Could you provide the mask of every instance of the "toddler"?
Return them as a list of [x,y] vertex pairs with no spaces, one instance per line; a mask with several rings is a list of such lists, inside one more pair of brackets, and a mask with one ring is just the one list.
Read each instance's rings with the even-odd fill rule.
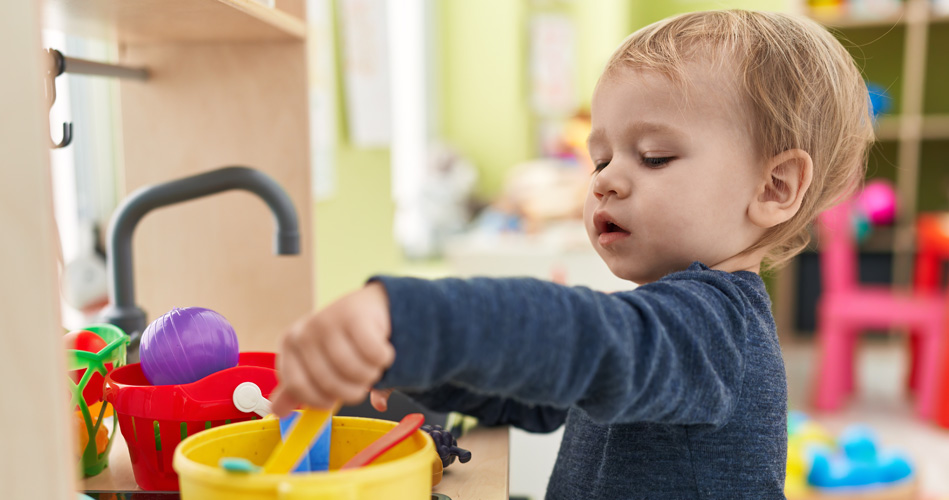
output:
[[867,149],[873,138],[867,86],[842,45],[816,23],[782,14],[746,11],[715,11],[680,15],[643,28],[626,39],[609,60],[593,94],[589,151],[595,166],[584,208],[584,223],[593,246],[615,275],[641,285],[636,289],[609,294],[527,278],[423,280],[382,276],[294,326],[284,339],[279,365],[281,384],[274,397],[274,410],[283,415],[299,403],[328,408],[335,400],[357,404],[371,387],[373,406],[383,410],[390,389],[397,388],[433,410],[469,413],[488,425],[508,424],[539,433],[566,426],[561,447],[547,490],[547,499],[783,499],[786,452],[787,381],[768,296],[759,273],[763,265],[780,265],[807,245],[807,226],[819,212],[840,201],[863,182]]

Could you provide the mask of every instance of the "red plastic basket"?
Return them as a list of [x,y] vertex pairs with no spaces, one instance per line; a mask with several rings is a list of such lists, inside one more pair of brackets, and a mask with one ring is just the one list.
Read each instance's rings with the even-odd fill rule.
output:
[[206,429],[229,423],[257,419],[256,415],[242,412],[235,407],[232,398],[234,389],[243,382],[254,382],[266,398],[276,386],[275,353],[246,352],[240,354],[238,366],[217,372],[190,384],[154,386],[147,381],[139,363],[115,369],[106,378],[104,398],[115,407],[121,431],[127,443],[134,476],[139,486],[145,490],[175,491],[179,489],[177,476],[172,467],[174,448],[186,437]]

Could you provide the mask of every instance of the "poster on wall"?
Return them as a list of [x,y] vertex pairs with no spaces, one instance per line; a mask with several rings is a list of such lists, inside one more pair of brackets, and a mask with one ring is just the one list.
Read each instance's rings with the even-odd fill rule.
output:
[[346,118],[350,142],[358,148],[389,147],[391,137],[390,124],[390,100],[387,16],[386,18],[386,0],[342,0],[338,3],[343,47],[343,60]]
[[530,27],[530,96],[533,109],[542,116],[547,117],[564,116],[572,114],[578,106],[576,84],[574,79],[577,72],[576,57],[576,35],[573,23],[566,15],[551,13],[542,13],[531,16]]
[[331,0],[307,0],[307,21],[308,27],[307,44],[310,123],[311,191],[315,201],[327,200],[336,193],[336,109],[336,78]]

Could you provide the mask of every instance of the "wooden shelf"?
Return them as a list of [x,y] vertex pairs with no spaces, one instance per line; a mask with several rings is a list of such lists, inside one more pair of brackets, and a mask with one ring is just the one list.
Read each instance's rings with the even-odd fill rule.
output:
[[899,139],[900,120],[899,116],[890,115],[888,116],[882,116],[877,120],[875,129],[877,141],[894,141]]
[[[919,125],[912,125],[908,133],[907,139],[938,140],[945,139],[949,139],[949,115],[943,114],[936,115],[927,115],[922,117]],[[896,141],[900,140],[902,117],[891,115],[882,117],[877,122],[876,127],[876,137],[878,141]],[[917,127],[918,129],[912,130]]]
[[922,131],[921,136],[924,139],[949,139],[949,115],[931,115],[923,117]]
[[931,23],[935,24],[940,23],[949,23],[949,14],[938,13],[931,13],[929,18]]
[[826,13],[818,11],[812,11],[808,13],[809,17],[827,27],[838,29],[850,29],[873,28],[889,27],[907,23],[907,18],[905,10],[901,9],[893,14],[880,17],[859,17],[848,14],[844,12],[834,13]]
[[949,23],[949,13],[935,13],[925,2],[912,4],[914,8],[908,8],[904,1],[903,6],[891,14],[875,17],[869,14],[861,16],[850,13],[843,9],[831,10],[811,10],[806,13],[810,18],[828,27],[839,29],[853,29],[889,27],[914,23]]
[[283,41],[304,40],[307,33],[304,20],[280,10],[268,7],[254,0],[47,0],[44,4],[45,27],[76,35],[125,43],[168,42],[263,41]]

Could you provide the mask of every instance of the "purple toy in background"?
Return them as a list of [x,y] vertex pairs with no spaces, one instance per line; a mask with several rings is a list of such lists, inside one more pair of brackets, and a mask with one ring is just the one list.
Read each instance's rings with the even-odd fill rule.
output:
[[238,362],[239,350],[237,335],[229,322],[220,314],[212,310],[199,307],[175,308],[155,320],[145,329],[141,338],[140,355],[142,371],[152,385],[167,385],[192,383],[215,372],[236,366]]

